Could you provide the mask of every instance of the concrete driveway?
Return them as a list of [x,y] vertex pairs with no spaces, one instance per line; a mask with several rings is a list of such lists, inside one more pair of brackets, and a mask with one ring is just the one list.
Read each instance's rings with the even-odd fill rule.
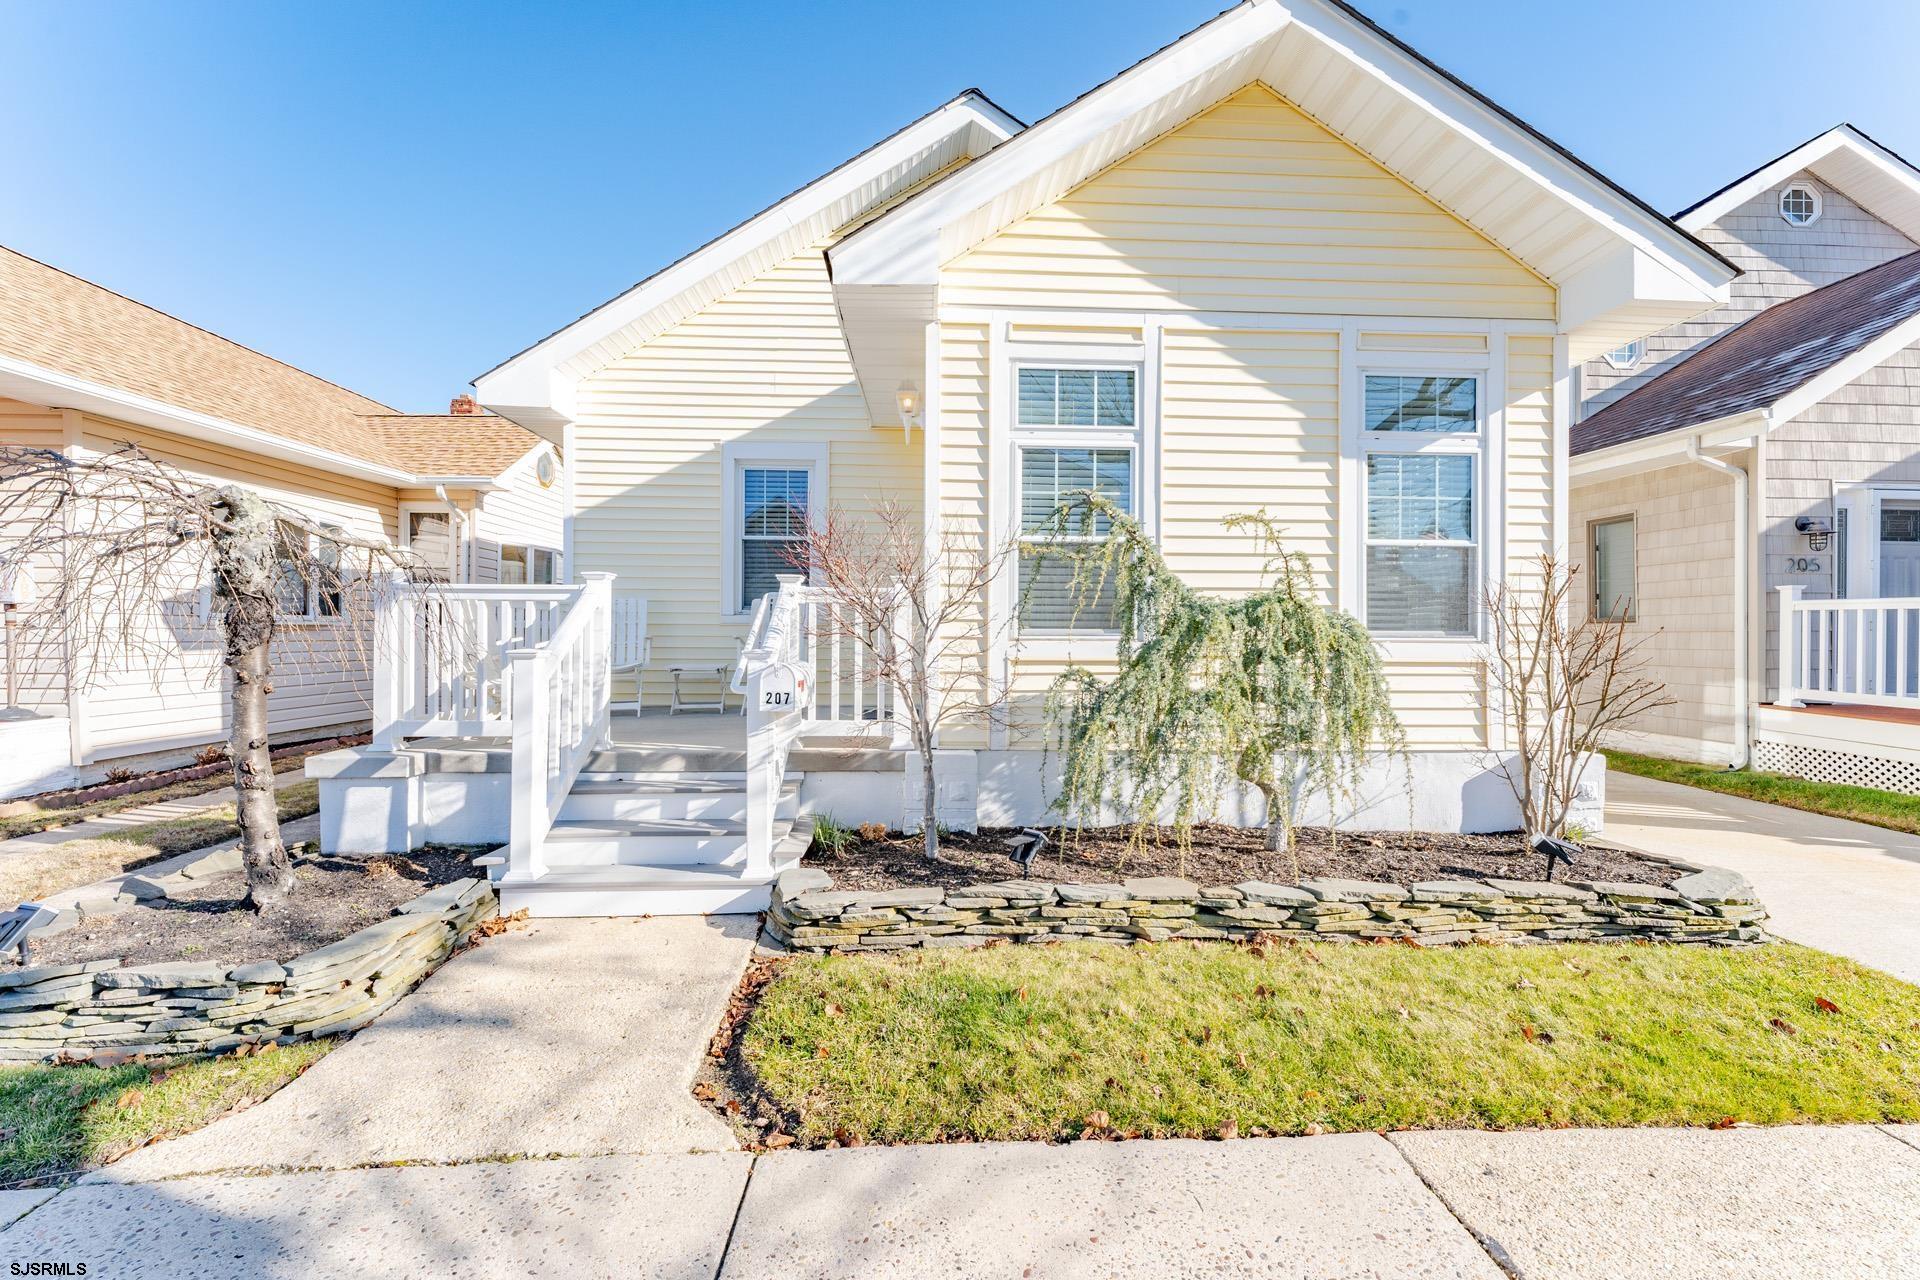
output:
[[1615,772],[1608,773],[1605,834],[1609,841],[1649,852],[1727,867],[1748,877],[1772,915],[1767,929],[1782,937],[1854,959],[1911,982],[1920,983],[1920,838],[1876,827]]

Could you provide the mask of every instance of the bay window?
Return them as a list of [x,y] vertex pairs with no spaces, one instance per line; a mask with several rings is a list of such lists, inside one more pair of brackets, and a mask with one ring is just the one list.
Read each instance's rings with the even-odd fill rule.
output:
[[1479,495],[1482,455],[1479,378],[1460,374],[1369,374],[1364,377],[1365,593],[1366,626],[1378,636],[1472,636],[1481,581]]

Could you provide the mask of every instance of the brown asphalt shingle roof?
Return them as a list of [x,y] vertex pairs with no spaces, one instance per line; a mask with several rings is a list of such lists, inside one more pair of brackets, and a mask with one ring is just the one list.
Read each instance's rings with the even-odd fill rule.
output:
[[493,475],[526,454],[539,438],[506,420],[489,415],[400,415],[392,408],[114,292],[0,246],[0,353],[51,371],[111,387],[366,462],[422,474]]
[[1767,407],[1920,312],[1920,252],[1915,252],[1846,278],[1760,312],[1638,388],[1572,427],[1570,451],[1577,455]]

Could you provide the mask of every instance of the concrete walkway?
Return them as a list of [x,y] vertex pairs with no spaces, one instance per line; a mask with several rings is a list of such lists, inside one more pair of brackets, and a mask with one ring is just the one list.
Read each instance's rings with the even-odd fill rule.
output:
[[[197,794],[149,803],[68,825],[0,841],[0,856],[37,850],[74,840],[113,836],[131,827],[191,816],[235,801],[231,785]],[[276,791],[305,780],[303,766],[275,774]]]
[[1767,929],[1785,938],[1860,961],[1911,982],[1920,983],[1920,838],[1876,827],[1615,772],[1608,773],[1605,833],[1609,841],[1645,851],[1728,867],[1748,877],[1772,915]]
[[90,1180],[143,1180],[222,1170],[339,1168],[402,1161],[461,1162],[505,1157],[738,1150],[730,1129],[689,1094],[709,1038],[752,950],[756,917],[679,917],[652,919],[544,920],[489,940],[443,966],[398,1006],[264,1102],[192,1134],[136,1151]]

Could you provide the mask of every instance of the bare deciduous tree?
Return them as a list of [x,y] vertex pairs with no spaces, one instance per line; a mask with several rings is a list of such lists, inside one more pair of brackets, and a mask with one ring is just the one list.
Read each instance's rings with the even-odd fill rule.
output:
[[965,724],[991,724],[1003,716],[1008,695],[989,670],[990,649],[986,605],[988,588],[1014,552],[1014,544],[988,545],[978,535],[950,526],[930,536],[919,515],[890,499],[882,499],[870,515],[854,516],[835,510],[809,531],[790,559],[841,607],[816,624],[816,638],[822,643],[858,645],[876,680],[895,690],[894,712],[918,756],[923,786],[922,832],[927,857],[939,856],[933,753],[941,732]]
[[[42,671],[62,671],[71,688],[87,688],[108,672],[173,665],[187,670],[187,649],[196,634],[216,636],[230,681],[230,755],[250,905],[270,909],[290,896],[296,883],[279,828],[270,753],[268,712],[277,640],[297,650],[312,636],[325,636],[320,661],[337,662],[367,644],[374,602],[399,577],[423,577],[410,553],[282,508],[240,485],[214,486],[192,478],[129,445],[107,453],[72,456],[49,449],[0,445],[0,561],[28,571],[43,588],[34,602],[16,616],[26,653],[15,661]],[[288,628],[289,616],[325,618],[326,628]]]
[[1505,582],[1486,591],[1484,603],[1493,630],[1488,662],[1492,684],[1504,707],[1512,735],[1512,752],[1499,754],[1500,767],[1520,805],[1525,835],[1563,836],[1589,759],[1610,735],[1648,712],[1675,704],[1662,682],[1648,674],[1643,648],[1649,636],[1633,634],[1627,621],[1574,616],[1574,587],[1579,573],[1549,554],[1540,556],[1521,583]]

